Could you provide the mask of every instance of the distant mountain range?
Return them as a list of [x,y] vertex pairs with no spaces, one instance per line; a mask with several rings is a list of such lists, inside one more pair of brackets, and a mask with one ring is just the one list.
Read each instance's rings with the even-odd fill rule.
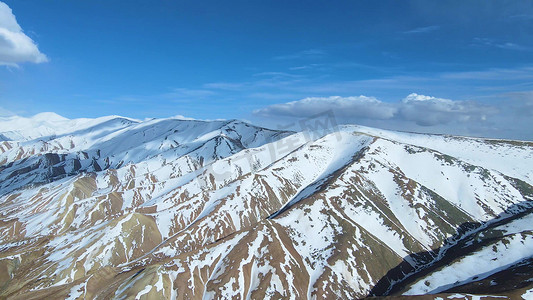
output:
[[363,127],[317,123],[312,129],[299,132],[266,129],[236,120],[203,121],[178,118],[138,120],[115,116],[70,120],[52,113],[43,113],[30,118],[0,117],[0,298],[19,299],[323,299],[354,299],[377,296],[424,295],[421,299],[487,296],[533,299],[533,142],[527,142],[395,132]]

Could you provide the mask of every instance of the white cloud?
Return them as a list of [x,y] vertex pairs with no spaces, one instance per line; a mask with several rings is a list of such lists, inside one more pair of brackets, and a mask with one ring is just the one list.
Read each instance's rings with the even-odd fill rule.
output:
[[305,117],[317,114],[329,110],[333,110],[336,115],[340,117],[348,117],[356,119],[389,119],[393,117],[396,111],[396,108],[373,97],[360,96],[358,97],[346,97],[333,96],[329,97],[313,97],[307,98],[297,101],[272,105],[265,108],[254,111],[254,114],[265,116],[282,116]]
[[356,97],[341,97],[337,96],[325,97],[313,97],[291,102],[273,105],[254,111],[255,115],[267,116],[306,117],[331,110],[340,118],[348,118],[354,121],[367,119],[372,120],[388,120],[412,122],[420,126],[432,126],[454,122],[485,121],[488,115],[498,112],[494,108],[469,101],[457,101],[412,93],[401,101],[394,103],[383,102],[373,97],[360,96]]
[[196,119],[188,117],[186,117],[182,115],[176,115],[172,117],[171,118],[179,120],[196,120]]
[[240,90],[244,88],[246,84],[244,83],[240,83],[220,82],[214,82],[212,83],[207,83],[203,85],[204,88],[209,89],[225,90],[232,91]]
[[[307,98],[297,101],[273,105],[254,111],[255,116],[264,117],[274,123],[277,117],[300,118],[311,117],[332,110],[338,124],[357,124],[396,130],[463,135],[484,136],[530,139],[531,130],[518,131],[513,129],[513,122],[516,118],[516,106],[529,108],[529,94],[520,95],[526,99],[519,101],[513,101],[513,108],[503,109],[501,103],[494,103],[489,105],[479,101],[465,101],[446,99],[412,93],[400,101],[394,102],[384,102],[372,97],[361,96],[355,97],[338,97],[340,96]],[[533,122],[525,120],[524,124]]]
[[520,45],[512,42],[508,42],[498,41],[493,39],[487,38],[474,38],[472,44],[472,46],[483,46],[501,48],[499,49],[513,50],[526,51],[531,50],[531,48],[526,46]]
[[[431,96],[421,95],[414,93],[412,93],[410,94],[401,101],[404,103],[409,103],[421,101],[430,101],[437,98]],[[445,99],[440,99],[443,100]]]
[[412,93],[402,100],[396,118],[414,122],[418,125],[423,126],[432,126],[442,124],[447,124],[453,122],[480,122],[486,120],[488,115],[496,112],[494,108],[481,105],[480,103],[464,101],[455,101]]
[[[503,78],[507,81],[515,80],[516,81],[529,81],[533,79],[533,67],[529,66],[524,66],[524,67],[505,69],[500,68],[496,68],[479,71],[473,71],[453,72],[440,74],[440,79],[447,79],[465,81],[463,80],[490,81],[501,81]],[[490,83],[486,83],[486,85],[492,85],[495,83]]]
[[166,93],[163,95],[165,98],[180,99],[193,100],[206,98],[215,95],[216,93],[210,90],[200,89],[177,88],[175,88],[170,92]]
[[273,57],[274,60],[290,60],[309,59],[318,59],[323,57],[326,56],[326,52],[320,49],[308,49],[310,50],[306,50],[291,54]]
[[10,65],[15,66],[19,63],[26,62],[40,63],[47,62],[48,58],[44,54],[40,52],[34,41],[26,35],[23,32],[11,10],[5,3],[0,2],[0,65]]
[[301,76],[284,72],[259,72],[261,73],[256,73],[251,76],[258,77],[279,78],[297,78],[301,77]]
[[404,34],[413,34],[426,33],[438,30],[440,29],[440,26],[433,25],[433,26],[420,27],[407,31],[404,32]]
[[8,110],[1,107],[0,108],[0,117],[9,117],[14,116],[16,115],[12,112]]

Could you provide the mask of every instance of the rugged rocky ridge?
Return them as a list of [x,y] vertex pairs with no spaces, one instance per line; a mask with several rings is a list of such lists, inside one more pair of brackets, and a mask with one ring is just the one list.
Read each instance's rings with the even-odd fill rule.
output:
[[[326,128],[323,132],[299,133],[264,129],[238,121],[148,120],[146,122],[118,117],[76,120],[37,117],[39,132],[0,129],[7,138],[0,144],[0,298],[362,298],[372,296],[458,292],[480,294],[486,291],[495,295],[526,293],[533,287],[530,261],[532,255],[533,143],[392,132],[356,126]],[[498,274],[518,267],[523,284],[498,283]]]

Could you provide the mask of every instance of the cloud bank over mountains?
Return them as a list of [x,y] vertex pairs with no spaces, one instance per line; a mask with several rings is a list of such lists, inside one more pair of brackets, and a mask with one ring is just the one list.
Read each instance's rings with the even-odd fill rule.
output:
[[35,42],[23,32],[22,28],[18,23],[15,16],[12,12],[11,8],[4,3],[0,1],[0,65],[5,65],[16,66],[20,63],[26,62],[39,63],[47,62],[48,60],[47,56],[40,52]]
[[330,97],[311,97],[296,101],[280,104],[276,104],[254,111],[254,114],[269,117],[275,117],[284,116],[302,118],[321,113],[328,110],[333,110],[338,117],[347,117],[375,119],[389,119],[393,117],[396,111],[395,107],[389,103],[385,103],[373,97],[360,96],[356,97],[348,97],[332,96]]
[[342,97],[338,96],[324,97],[311,97],[296,101],[280,104],[276,104],[254,111],[256,115],[271,117],[287,116],[305,118],[329,110],[333,110],[336,116],[342,118],[351,118],[355,120],[400,120],[413,122],[421,126],[432,126],[454,122],[485,121],[488,115],[497,113],[497,109],[474,102],[466,101],[457,101],[412,93],[399,102],[395,103],[384,102],[372,97],[363,96],[353,97]]
[[[400,101],[396,102],[385,102],[373,97],[362,96],[352,97],[333,96],[329,97],[312,97],[285,103],[272,105],[253,111],[254,115],[272,120],[313,117],[328,111],[332,112],[339,124],[357,124],[396,130],[478,136],[533,140],[532,122],[530,113],[533,103],[533,94],[523,94],[521,98],[513,97],[513,101],[504,95],[496,101],[487,102],[446,99],[412,93]],[[525,111],[521,115],[518,111]]]
[[471,101],[456,101],[428,96],[412,93],[402,100],[397,106],[398,110],[396,116],[399,120],[411,121],[421,126],[433,126],[441,124],[446,124],[454,122],[482,122],[486,120],[488,115],[497,113],[496,109]]

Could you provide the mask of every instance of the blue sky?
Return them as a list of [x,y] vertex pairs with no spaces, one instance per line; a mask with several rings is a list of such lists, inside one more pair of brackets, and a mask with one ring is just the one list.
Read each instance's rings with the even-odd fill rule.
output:
[[[182,115],[200,119],[239,118],[270,126],[332,109],[341,123],[352,123],[403,130],[527,139],[533,140],[533,46],[533,1],[199,1],[47,1],[4,1],[0,28],[0,108],[26,117],[44,111],[52,111],[70,118],[91,117],[114,114],[137,118]],[[11,31],[32,40],[15,40],[1,29],[10,27]],[[9,9],[20,29],[8,24]],[[26,44],[15,48],[16,41]]]

